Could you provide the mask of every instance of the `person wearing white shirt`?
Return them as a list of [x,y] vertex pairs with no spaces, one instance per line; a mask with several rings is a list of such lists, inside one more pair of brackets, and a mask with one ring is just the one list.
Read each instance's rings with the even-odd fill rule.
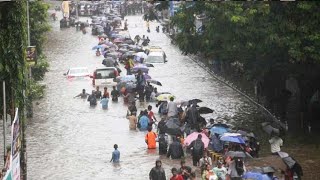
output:
[[173,97],[170,97],[170,102],[168,102],[168,104],[167,108],[168,112],[167,116],[170,117],[172,117],[177,116],[178,112],[177,104],[174,102],[173,103],[174,99]]
[[272,154],[276,154],[276,153],[281,151],[281,146],[283,145],[283,141],[280,137],[276,136],[273,136],[269,141],[269,142],[271,146],[271,152]]

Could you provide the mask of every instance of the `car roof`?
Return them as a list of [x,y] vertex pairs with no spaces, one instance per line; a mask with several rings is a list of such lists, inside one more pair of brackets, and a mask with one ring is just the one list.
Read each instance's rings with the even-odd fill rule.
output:
[[163,52],[161,51],[153,51],[149,53],[148,56],[163,56]]
[[88,68],[86,67],[72,67],[74,68],[69,68],[69,70],[81,69],[85,69],[88,70]]
[[106,67],[102,68],[97,68],[94,70],[111,70],[109,69],[113,70],[117,68],[114,67]]

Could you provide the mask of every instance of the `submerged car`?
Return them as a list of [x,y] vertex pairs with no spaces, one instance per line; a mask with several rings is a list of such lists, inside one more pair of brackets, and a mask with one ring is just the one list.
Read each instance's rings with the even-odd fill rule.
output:
[[63,74],[69,79],[74,78],[89,77],[90,77],[90,73],[88,69],[89,68],[83,67],[77,67],[73,68],[67,69],[69,70],[65,73]]
[[117,68],[113,67],[105,67],[103,68],[98,68],[94,71],[93,76],[89,76],[92,78],[92,85],[95,86],[101,86],[105,87],[107,86],[112,87],[110,86],[115,86],[117,85],[116,81],[116,77],[120,76],[119,75]]
[[160,51],[154,51],[156,52],[151,52],[149,53],[147,58],[144,61],[144,63],[151,64],[156,64],[165,63],[167,62],[165,53]]

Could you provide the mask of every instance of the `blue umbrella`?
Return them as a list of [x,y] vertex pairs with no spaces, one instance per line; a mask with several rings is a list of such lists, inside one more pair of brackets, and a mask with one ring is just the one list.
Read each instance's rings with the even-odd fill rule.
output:
[[97,45],[93,47],[92,50],[100,49],[105,48],[101,45]]
[[224,127],[220,126],[213,126],[210,130],[211,134],[216,134],[214,133],[221,135],[229,131],[228,130],[228,129]]
[[241,177],[245,179],[260,180],[270,180],[272,179],[265,174],[262,174],[258,172],[247,172]]
[[222,141],[232,142],[236,143],[245,144],[245,142],[241,136],[223,136],[219,139]]

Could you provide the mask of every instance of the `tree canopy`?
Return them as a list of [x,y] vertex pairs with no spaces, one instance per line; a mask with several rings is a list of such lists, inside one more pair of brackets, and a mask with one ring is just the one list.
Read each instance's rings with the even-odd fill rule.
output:
[[[241,2],[199,2],[191,4],[185,3],[177,14],[172,19],[172,23],[180,30],[176,38],[178,46],[186,53],[200,53],[204,54],[208,57],[227,62],[232,62],[236,61],[243,64],[249,76],[253,76],[262,75],[270,69],[276,66],[287,66],[291,64],[320,64],[320,40],[320,33],[318,25],[320,24],[320,3],[315,2]],[[203,13],[207,16],[204,33],[196,33],[194,22],[195,16]]]

